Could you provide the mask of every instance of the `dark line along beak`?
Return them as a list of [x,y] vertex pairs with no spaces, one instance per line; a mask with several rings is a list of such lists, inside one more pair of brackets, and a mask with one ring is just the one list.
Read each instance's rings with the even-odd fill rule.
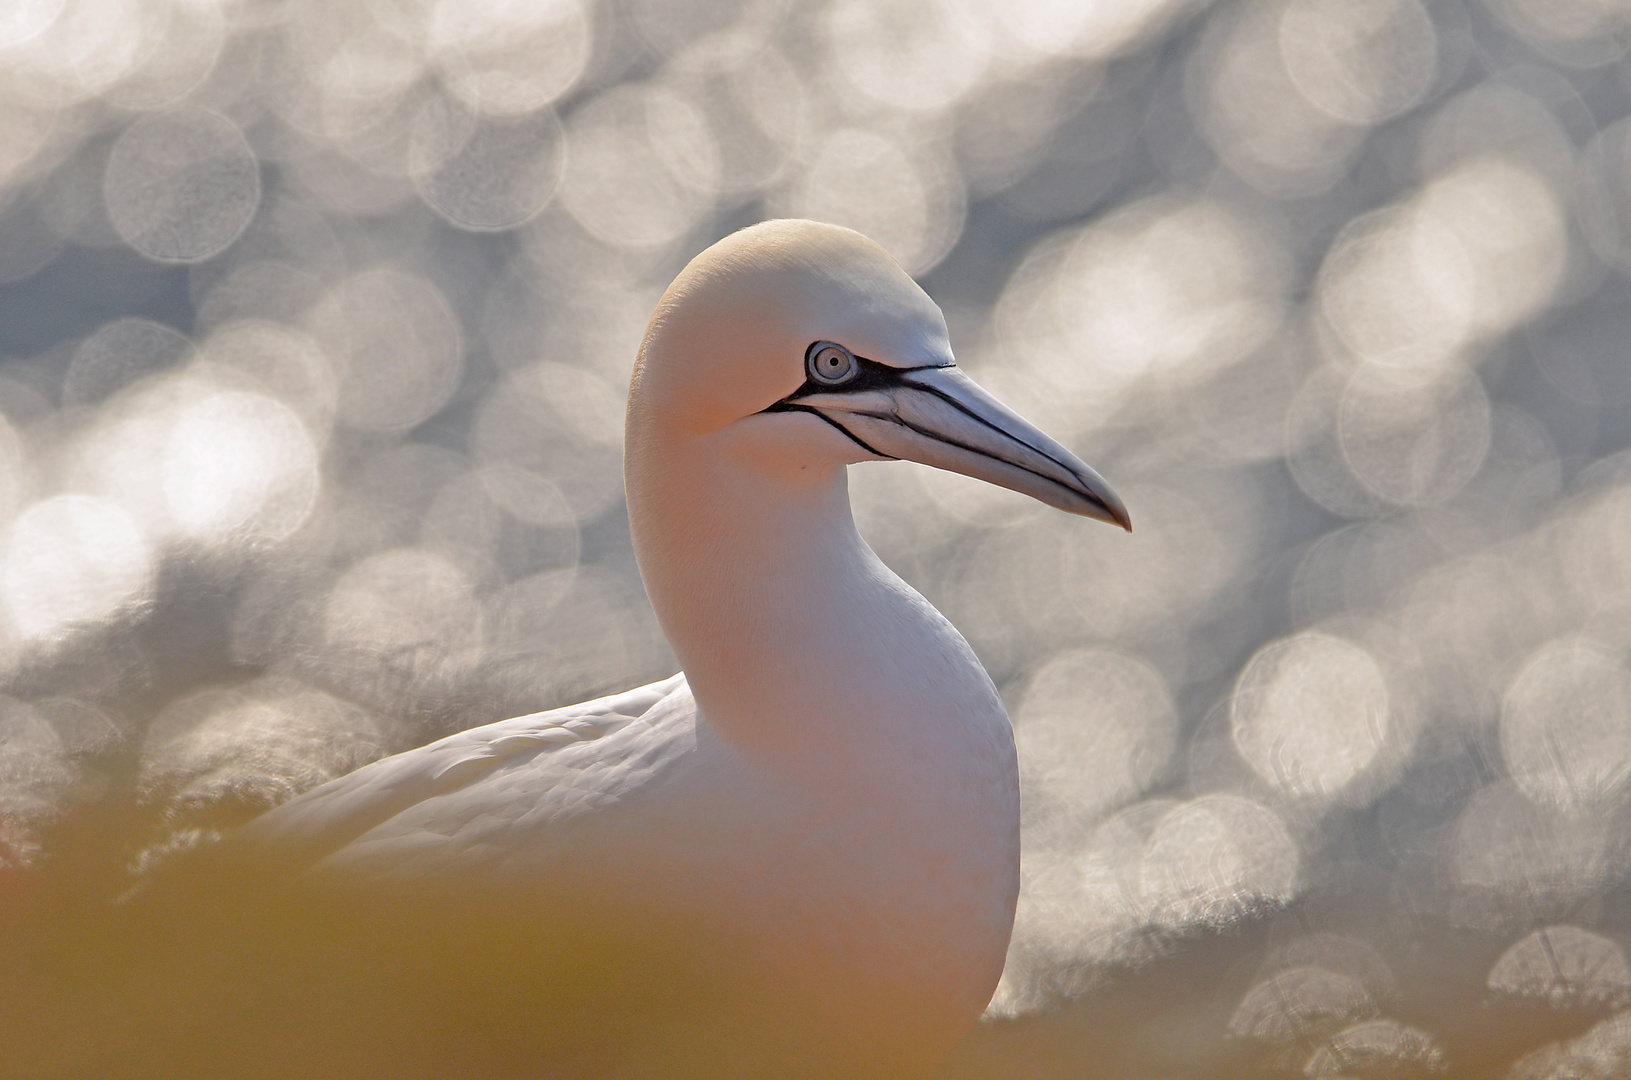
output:
[[990,395],[954,365],[898,369],[862,359],[862,374],[852,383],[835,389],[808,384],[768,411],[811,411],[839,429],[875,456],[910,460],[960,473],[1026,494],[1061,510],[1112,523],[1131,531],[1130,517],[1120,498],[1097,472]]

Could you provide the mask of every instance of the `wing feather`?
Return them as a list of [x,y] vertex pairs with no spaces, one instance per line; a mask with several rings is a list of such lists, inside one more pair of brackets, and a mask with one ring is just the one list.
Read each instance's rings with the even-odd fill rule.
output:
[[554,710],[509,719],[459,732],[427,745],[380,760],[305,793],[247,824],[234,839],[240,850],[275,851],[278,857],[306,865],[317,863],[402,814],[427,801],[472,788],[504,764],[524,755],[550,753],[604,738],[641,719],[667,697],[687,687],[683,674],[617,694]]

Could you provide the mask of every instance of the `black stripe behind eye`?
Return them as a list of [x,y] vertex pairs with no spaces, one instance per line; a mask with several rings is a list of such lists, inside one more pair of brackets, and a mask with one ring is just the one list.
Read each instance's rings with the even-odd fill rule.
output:
[[781,407],[805,397],[821,394],[856,393],[885,388],[893,388],[900,385],[902,376],[907,373],[943,365],[923,365],[907,368],[897,368],[855,355],[859,370],[857,374],[851,381],[839,385],[823,384],[809,378],[789,396],[764,411],[786,411]]

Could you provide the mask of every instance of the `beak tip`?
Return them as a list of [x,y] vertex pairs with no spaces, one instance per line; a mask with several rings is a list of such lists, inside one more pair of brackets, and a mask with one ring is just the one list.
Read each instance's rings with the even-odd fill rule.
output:
[[1130,514],[1120,499],[1104,485],[1093,492],[1092,505],[1094,512],[1088,515],[1120,527],[1130,534],[1133,530]]

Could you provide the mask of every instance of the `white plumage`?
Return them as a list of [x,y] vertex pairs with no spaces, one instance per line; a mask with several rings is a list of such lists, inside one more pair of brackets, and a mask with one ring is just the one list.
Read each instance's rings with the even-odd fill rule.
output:
[[1012,733],[994,686],[956,629],[879,561],[854,530],[844,478],[847,463],[909,457],[1013,487],[1067,510],[1127,525],[1126,511],[1092,470],[987,396],[955,368],[939,308],[877,247],[853,232],[807,222],[770,222],[730,236],[699,256],[674,282],[653,316],[631,386],[625,461],[635,551],[654,607],[686,674],[600,700],[466,731],[335,780],[254,821],[229,845],[257,884],[249,1000],[231,1045],[283,1067],[383,1076],[914,1075],[930,1068],[982,1010],[1001,971],[1018,887],[1019,799]]

